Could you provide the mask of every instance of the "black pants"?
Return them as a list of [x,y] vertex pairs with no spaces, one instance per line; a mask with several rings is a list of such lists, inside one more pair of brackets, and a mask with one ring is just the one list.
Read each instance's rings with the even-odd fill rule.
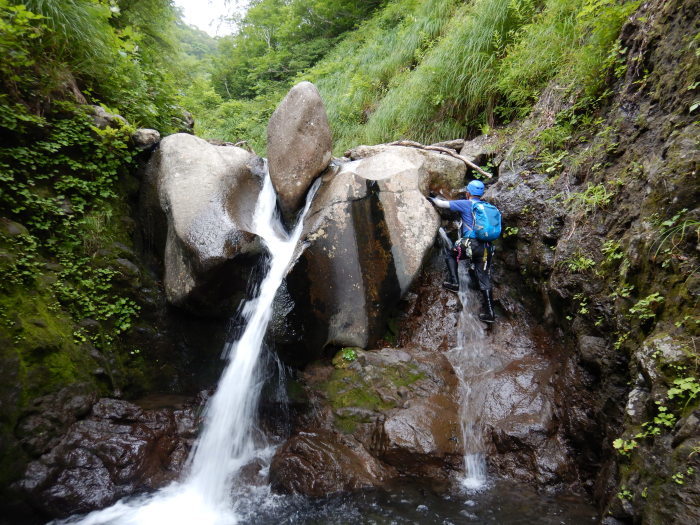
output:
[[[446,257],[452,257],[458,262],[466,259],[471,279],[479,286],[477,287],[482,291],[487,291],[492,288],[490,276],[494,249],[493,243],[483,241],[476,239],[462,239],[456,243],[454,247],[446,255]],[[448,263],[448,272],[449,270],[449,261]]]

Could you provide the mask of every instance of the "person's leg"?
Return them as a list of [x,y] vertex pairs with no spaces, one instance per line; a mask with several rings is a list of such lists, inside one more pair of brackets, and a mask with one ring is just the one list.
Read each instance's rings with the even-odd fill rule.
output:
[[482,311],[479,315],[480,320],[487,323],[493,323],[495,320],[495,314],[493,308],[492,286],[490,276],[493,252],[493,248],[492,244],[474,239],[471,241],[472,249],[472,263],[477,280],[479,288],[482,294]]
[[458,291],[459,287],[457,259],[456,260],[457,252],[453,249],[445,249],[444,252],[445,261],[447,269],[447,280],[443,282],[443,286],[447,289],[453,291]]

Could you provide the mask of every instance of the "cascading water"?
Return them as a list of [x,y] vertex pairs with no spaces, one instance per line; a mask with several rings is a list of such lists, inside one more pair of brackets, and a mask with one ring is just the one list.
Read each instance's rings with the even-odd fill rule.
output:
[[216,392],[206,406],[204,429],[190,456],[188,474],[183,481],[175,483],[148,497],[119,502],[112,507],[92,513],[78,520],[70,520],[63,523],[131,525],[169,524],[227,525],[238,523],[236,495],[233,491],[233,481],[240,468],[256,458],[269,459],[273,449],[265,443],[255,443],[255,415],[262,384],[257,368],[265,334],[271,317],[274,297],[286,273],[302,230],[304,217],[320,183],[319,179],[310,189],[304,209],[294,230],[288,235],[283,228],[276,210],[276,196],[268,174],[259,196],[254,216],[254,232],[263,239],[270,253],[270,266],[266,276],[260,285],[258,296],[244,305],[243,314],[247,321],[246,327],[238,340],[227,344],[225,352],[229,362],[223,373]]
[[[484,406],[484,394],[486,389],[479,387],[488,377],[493,368],[482,322],[478,318],[478,305],[473,299],[473,293],[469,287],[471,278],[464,264],[459,264],[459,272],[460,288],[459,297],[462,307],[457,326],[457,345],[449,351],[448,356],[460,382],[460,417],[465,453],[464,461],[465,477],[461,482],[464,487],[470,489],[479,489],[486,484],[486,461],[483,443],[483,430],[480,417]],[[440,227],[440,237],[444,248],[452,245],[444,230]]]

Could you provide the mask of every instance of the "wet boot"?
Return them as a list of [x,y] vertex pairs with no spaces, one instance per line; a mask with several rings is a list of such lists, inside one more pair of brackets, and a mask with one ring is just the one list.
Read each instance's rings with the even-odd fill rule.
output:
[[495,314],[493,308],[493,303],[492,290],[490,289],[488,290],[482,291],[483,298],[482,307],[482,313],[479,314],[479,318],[482,322],[489,323],[489,324],[495,322]]
[[443,282],[443,287],[451,291],[455,292],[459,292],[459,283],[458,276],[457,261],[450,254],[445,257],[448,273],[448,280]]

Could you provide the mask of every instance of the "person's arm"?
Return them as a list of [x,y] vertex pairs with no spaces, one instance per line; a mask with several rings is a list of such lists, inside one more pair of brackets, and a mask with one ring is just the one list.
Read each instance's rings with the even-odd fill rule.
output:
[[450,201],[443,199],[439,199],[431,196],[426,198],[434,205],[439,208],[447,209],[451,208],[449,203]]

